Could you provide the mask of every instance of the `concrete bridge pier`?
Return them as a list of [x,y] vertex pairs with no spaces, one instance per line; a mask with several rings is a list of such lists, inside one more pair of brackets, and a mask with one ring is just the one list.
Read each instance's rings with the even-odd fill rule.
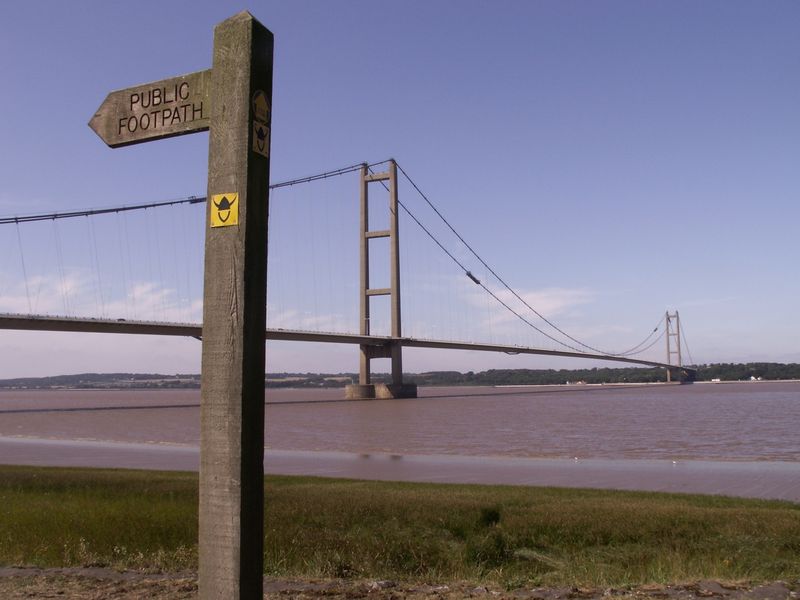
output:
[[[359,375],[359,383],[347,385],[345,389],[345,399],[380,399],[417,398],[417,384],[404,383],[402,376],[402,347],[398,340],[382,346],[360,345],[361,361],[361,367]],[[370,362],[372,358],[392,358],[392,383],[372,383],[371,378]]]
[[391,384],[379,383],[377,384],[351,384],[346,386],[345,394],[345,398],[349,400],[370,399],[384,399],[417,398],[417,388],[416,384],[403,383],[399,385]]
[[690,369],[686,369],[679,367],[667,368],[667,382],[676,382],[684,384],[687,383],[693,383],[696,379],[696,370]]

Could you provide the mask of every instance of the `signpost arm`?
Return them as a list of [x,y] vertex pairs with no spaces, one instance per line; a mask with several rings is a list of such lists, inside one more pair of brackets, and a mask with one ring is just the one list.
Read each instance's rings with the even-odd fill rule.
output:
[[[199,511],[199,590],[201,599],[261,599],[263,591],[263,510],[264,396],[266,305],[266,267],[269,178],[269,140],[254,147],[254,131],[268,131],[272,89],[273,35],[246,11],[220,23],[215,29],[213,63],[209,95],[211,110],[210,118],[207,226],[206,230],[201,391],[201,455]],[[210,227],[213,215],[224,226]],[[255,97],[261,101],[256,122]]]

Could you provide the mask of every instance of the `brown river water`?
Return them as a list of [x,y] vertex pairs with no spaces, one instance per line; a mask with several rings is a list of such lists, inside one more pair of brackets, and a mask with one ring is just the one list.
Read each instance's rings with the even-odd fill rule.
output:
[[[344,401],[342,389],[270,390],[266,392],[266,444],[269,451],[300,451],[413,456],[440,455],[537,458],[795,462],[800,461],[800,382],[751,382],[689,385],[421,388],[419,399]],[[90,390],[0,390],[0,437],[190,445],[199,445],[199,390]]]

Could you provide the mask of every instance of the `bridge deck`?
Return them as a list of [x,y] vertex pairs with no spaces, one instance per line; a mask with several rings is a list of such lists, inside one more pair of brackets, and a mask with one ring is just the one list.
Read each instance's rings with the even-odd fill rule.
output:
[[[529,347],[422,339],[402,337],[396,338],[385,336],[366,336],[354,334],[318,332],[268,328],[265,332],[265,340],[312,342],[383,346],[398,344],[407,347],[498,352],[509,354],[531,354],[622,362],[671,369],[679,368],[665,363],[620,356],[552,350]],[[189,323],[173,323],[116,319],[106,319],[9,314],[0,314],[0,329],[40,331],[78,332],[177,336],[202,338],[202,325]],[[683,371],[693,374],[695,370],[682,366]]]

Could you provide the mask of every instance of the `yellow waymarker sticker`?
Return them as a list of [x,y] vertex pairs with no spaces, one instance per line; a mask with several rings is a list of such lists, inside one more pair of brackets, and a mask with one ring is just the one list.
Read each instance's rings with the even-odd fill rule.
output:
[[212,196],[211,217],[211,227],[221,227],[237,225],[239,221],[238,197],[238,193],[228,193],[224,194],[217,194]]
[[270,147],[270,127],[267,126],[257,121],[253,121],[253,146],[252,150],[256,153],[269,159]]

